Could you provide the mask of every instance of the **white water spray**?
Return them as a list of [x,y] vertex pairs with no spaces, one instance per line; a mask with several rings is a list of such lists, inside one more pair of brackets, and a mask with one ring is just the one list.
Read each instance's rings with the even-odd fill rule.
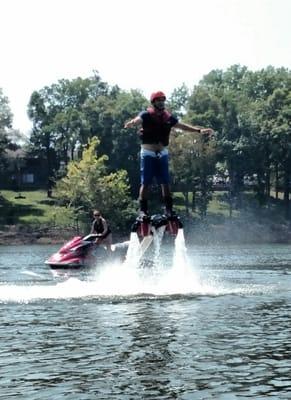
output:
[[131,232],[130,237],[129,245],[128,248],[124,264],[126,265],[130,265],[134,267],[135,262],[138,262],[141,256],[140,244],[137,233],[135,232]]
[[175,239],[174,247],[174,251],[171,268],[164,274],[163,278],[160,283],[160,288],[164,293],[171,294],[187,294],[196,293],[198,294],[204,291],[199,281],[199,277],[196,270],[192,266],[188,257],[187,250],[185,242],[184,233],[183,229],[179,229],[177,235]]
[[[43,285],[35,284],[23,286],[19,285],[9,285],[5,284],[0,286],[0,301],[8,301],[27,302],[39,299],[64,299],[90,297],[143,296],[166,296],[175,294],[190,295],[224,295],[230,293],[250,292],[249,286],[245,288],[220,287],[217,285],[201,283],[198,274],[197,265],[193,265],[194,261],[188,258],[183,229],[179,230],[174,242],[174,252],[169,254],[169,247],[166,248],[166,255],[162,254],[165,249],[162,242],[165,230],[155,231],[151,241],[146,242],[146,246],[142,248],[137,233],[131,233],[127,254],[124,262],[109,262],[105,264],[96,266],[96,273],[94,277],[90,276],[90,280],[83,281],[78,278],[70,276],[69,270],[66,281],[57,283],[53,285]],[[250,291],[257,291],[253,287]]]
[[[117,262],[104,264],[96,267],[96,274],[93,280],[87,281],[82,281],[75,277],[70,277],[68,274],[68,279],[53,286],[31,285],[27,286],[9,285],[2,287],[0,300],[25,302],[38,299],[61,299],[81,297],[110,296],[133,296],[152,295],[157,296],[174,294],[179,293],[190,293],[196,291],[196,277],[188,263],[185,243],[183,231],[180,229],[174,244],[175,249],[172,264],[165,266],[161,252],[164,233],[164,227],[161,229],[155,230],[152,236],[148,238],[144,247],[141,246],[139,239],[136,233],[131,233],[130,240],[125,260],[123,263]],[[147,259],[148,255],[152,258]]]

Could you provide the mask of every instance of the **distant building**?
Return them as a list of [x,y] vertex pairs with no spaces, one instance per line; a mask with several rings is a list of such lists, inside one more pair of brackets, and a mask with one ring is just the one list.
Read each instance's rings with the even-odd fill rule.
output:
[[0,171],[0,189],[20,190],[29,189],[38,189],[47,187],[47,182],[46,161],[42,159],[36,158],[24,158],[20,160],[13,162],[9,162],[8,168],[4,171]]

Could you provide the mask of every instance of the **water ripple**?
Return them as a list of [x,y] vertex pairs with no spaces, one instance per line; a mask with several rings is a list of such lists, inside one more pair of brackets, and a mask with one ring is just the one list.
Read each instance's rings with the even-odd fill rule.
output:
[[[157,399],[201,400],[264,399],[271,397],[278,399],[290,399],[291,378],[290,276],[284,273],[286,265],[279,264],[270,270],[267,256],[288,259],[287,249],[282,252],[282,247],[270,248],[260,248],[254,253],[258,264],[251,262],[249,252],[233,248],[228,261],[232,268],[219,268],[221,259],[211,265],[218,250],[208,250],[209,256],[196,249],[190,270],[183,269],[183,277],[172,272],[139,281],[135,275],[130,275],[137,286],[130,292],[114,266],[100,271],[66,273],[57,277],[34,260],[23,266],[24,252],[23,247],[20,256],[21,263],[17,265],[17,257],[1,269],[0,302],[0,367],[0,399],[52,400],[64,399],[83,400],[99,399],[122,400]],[[219,257],[227,258],[226,250],[219,250]],[[43,247],[37,257],[41,258],[42,251],[49,251]],[[111,288],[106,286],[111,278]]]

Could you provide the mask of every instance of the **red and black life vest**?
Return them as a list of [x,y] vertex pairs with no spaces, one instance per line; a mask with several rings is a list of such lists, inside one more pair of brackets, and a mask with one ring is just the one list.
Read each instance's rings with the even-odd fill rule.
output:
[[161,113],[159,113],[152,107],[148,107],[146,118],[143,119],[142,128],[140,132],[141,138],[143,144],[156,144],[161,143],[166,147],[169,143],[169,137],[171,129],[173,125],[171,119],[171,113],[165,110]]

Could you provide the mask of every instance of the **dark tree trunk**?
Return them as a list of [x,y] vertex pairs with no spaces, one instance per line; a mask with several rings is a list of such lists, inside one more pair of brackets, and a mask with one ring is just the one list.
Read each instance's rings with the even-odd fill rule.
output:
[[278,165],[276,162],[275,167],[275,197],[277,201],[279,197],[279,176]]
[[288,221],[290,218],[290,203],[289,199],[290,189],[290,170],[288,166],[284,171],[284,198],[283,200],[284,202],[285,216]]
[[193,212],[195,212],[196,208],[196,192],[194,189],[192,192],[192,207],[191,207]]

